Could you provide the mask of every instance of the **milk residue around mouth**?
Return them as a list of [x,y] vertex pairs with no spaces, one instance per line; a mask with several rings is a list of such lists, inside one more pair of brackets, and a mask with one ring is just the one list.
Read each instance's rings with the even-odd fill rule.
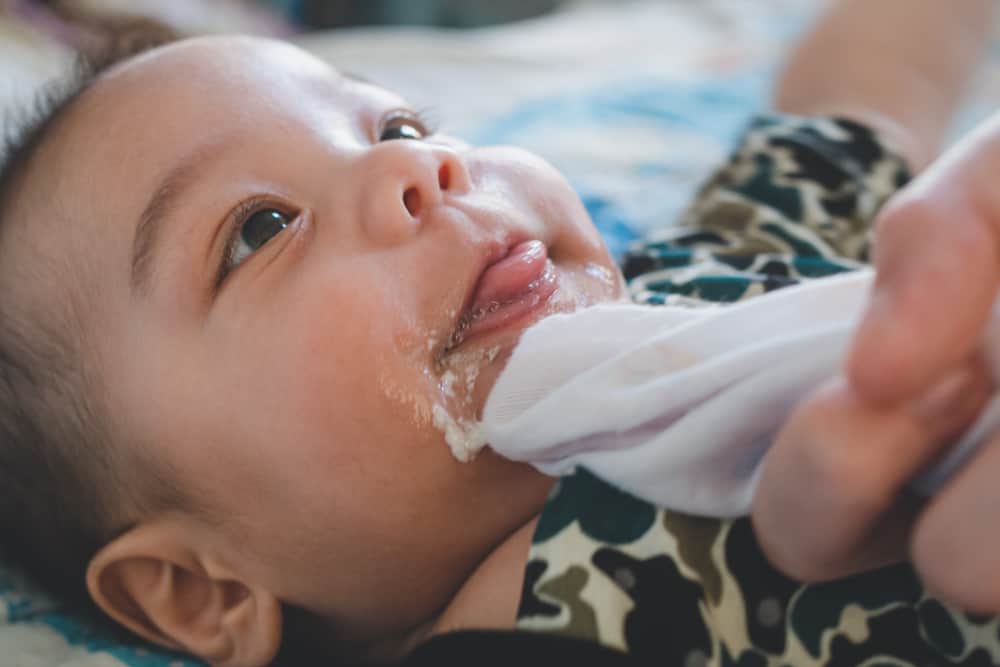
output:
[[[447,361],[448,368],[441,374],[439,385],[442,396],[449,402],[458,402],[467,408],[471,407],[473,391],[482,368],[495,361],[500,351],[500,346],[496,346],[472,355],[458,355]],[[435,403],[432,408],[432,424],[444,434],[446,443],[457,460],[464,463],[473,461],[487,443],[477,422],[454,416],[440,403]],[[461,399],[456,395],[462,393]]]
[[472,323],[485,317],[485,316],[493,313],[500,309],[504,304],[497,302],[493,302],[482,307],[478,308],[463,315],[455,329],[449,337],[444,348],[441,353],[442,356],[446,355],[459,345],[465,340],[466,334]]
[[485,439],[478,424],[453,418],[440,404],[434,404],[432,411],[432,417],[434,426],[443,432],[447,443],[452,453],[459,462],[466,463],[473,461],[486,443]]
[[454,385],[456,378],[456,376],[453,371],[447,369],[441,378],[440,387],[445,396],[450,398],[454,398]]

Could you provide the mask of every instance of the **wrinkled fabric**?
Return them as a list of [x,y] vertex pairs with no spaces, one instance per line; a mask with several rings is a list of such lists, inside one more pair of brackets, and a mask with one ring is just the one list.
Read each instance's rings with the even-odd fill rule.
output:
[[[493,389],[483,413],[482,432],[493,449],[506,458],[528,462],[551,476],[563,476],[581,465],[603,479],[662,508],[708,516],[733,517],[747,515],[763,456],[797,402],[823,381],[837,375],[853,333],[866,304],[874,276],[870,269],[802,284],[722,308],[653,307],[627,304],[602,305],[577,312],[551,316],[526,332]],[[913,484],[917,489],[930,494],[1000,426],[1000,400],[995,400],[946,458]],[[984,341],[989,359],[1000,361],[1000,319]],[[995,366],[994,376],[1000,380],[1000,366]]]

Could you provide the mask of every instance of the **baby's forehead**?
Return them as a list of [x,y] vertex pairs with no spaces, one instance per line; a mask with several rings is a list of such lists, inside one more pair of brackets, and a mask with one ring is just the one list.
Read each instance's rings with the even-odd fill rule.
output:
[[224,136],[249,145],[270,136],[272,145],[282,140],[287,150],[294,148],[287,139],[306,136],[302,132],[335,132],[351,124],[366,109],[398,107],[403,101],[386,91],[344,76],[323,62],[286,42],[244,37],[209,37],[180,41],[134,57],[105,72],[79,97],[46,139],[30,171],[22,209],[33,217],[33,244],[58,254],[73,253],[77,259],[83,256],[105,269],[127,265],[135,224],[159,182],[188,155]]
[[335,131],[338,126],[353,123],[368,110],[403,106],[403,100],[390,92],[345,76],[312,55],[284,42],[250,37],[203,37],[174,43],[132,58],[102,74],[79,98],[49,142],[45,171],[61,173],[60,191],[81,190],[79,199],[102,203],[114,188],[113,197],[126,198],[147,189],[186,154],[224,134],[254,140],[280,132],[294,139],[301,130]]
[[187,39],[164,46],[132,58],[104,74],[93,88],[91,96],[127,97],[144,96],[155,99],[157,89],[165,87],[172,92],[186,88],[208,92],[219,87],[230,92],[251,94],[271,87],[283,90],[296,87],[327,96],[328,102],[349,101],[363,92],[363,96],[377,94],[394,97],[391,93],[369,86],[358,88],[358,77],[346,76],[330,65],[289,43],[270,39],[242,36],[213,36]]

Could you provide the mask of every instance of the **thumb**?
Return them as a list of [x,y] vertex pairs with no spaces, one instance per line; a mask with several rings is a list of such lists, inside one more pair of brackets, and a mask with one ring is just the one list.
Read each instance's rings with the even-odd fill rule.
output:
[[976,348],[991,312],[1000,277],[1000,199],[984,178],[1000,167],[1000,123],[984,138],[975,136],[929,170],[888,204],[878,219],[874,261],[877,274],[874,290],[848,355],[846,373],[852,386],[862,397],[879,403],[892,402],[913,396]]

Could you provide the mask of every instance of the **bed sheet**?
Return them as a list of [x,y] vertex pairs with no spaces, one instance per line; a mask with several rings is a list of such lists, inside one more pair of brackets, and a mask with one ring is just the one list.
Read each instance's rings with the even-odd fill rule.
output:
[[[640,0],[611,3],[581,2],[554,16],[470,33],[422,29],[361,29],[297,37],[297,43],[341,68],[401,92],[418,107],[428,108],[443,130],[476,143],[516,143],[541,154],[563,171],[578,191],[601,232],[616,255],[653,225],[669,224],[701,177],[719,160],[749,114],[766,104],[766,93],[781,53],[817,7],[816,0]],[[0,664],[13,667],[189,667],[199,664],[108,633],[93,619],[79,616],[44,595],[16,573],[0,566]],[[959,126],[967,126],[998,100],[1000,50],[985,67]],[[4,42],[0,21],[0,62],[10,62],[14,42]],[[59,55],[36,56],[39,72],[50,72]]]

